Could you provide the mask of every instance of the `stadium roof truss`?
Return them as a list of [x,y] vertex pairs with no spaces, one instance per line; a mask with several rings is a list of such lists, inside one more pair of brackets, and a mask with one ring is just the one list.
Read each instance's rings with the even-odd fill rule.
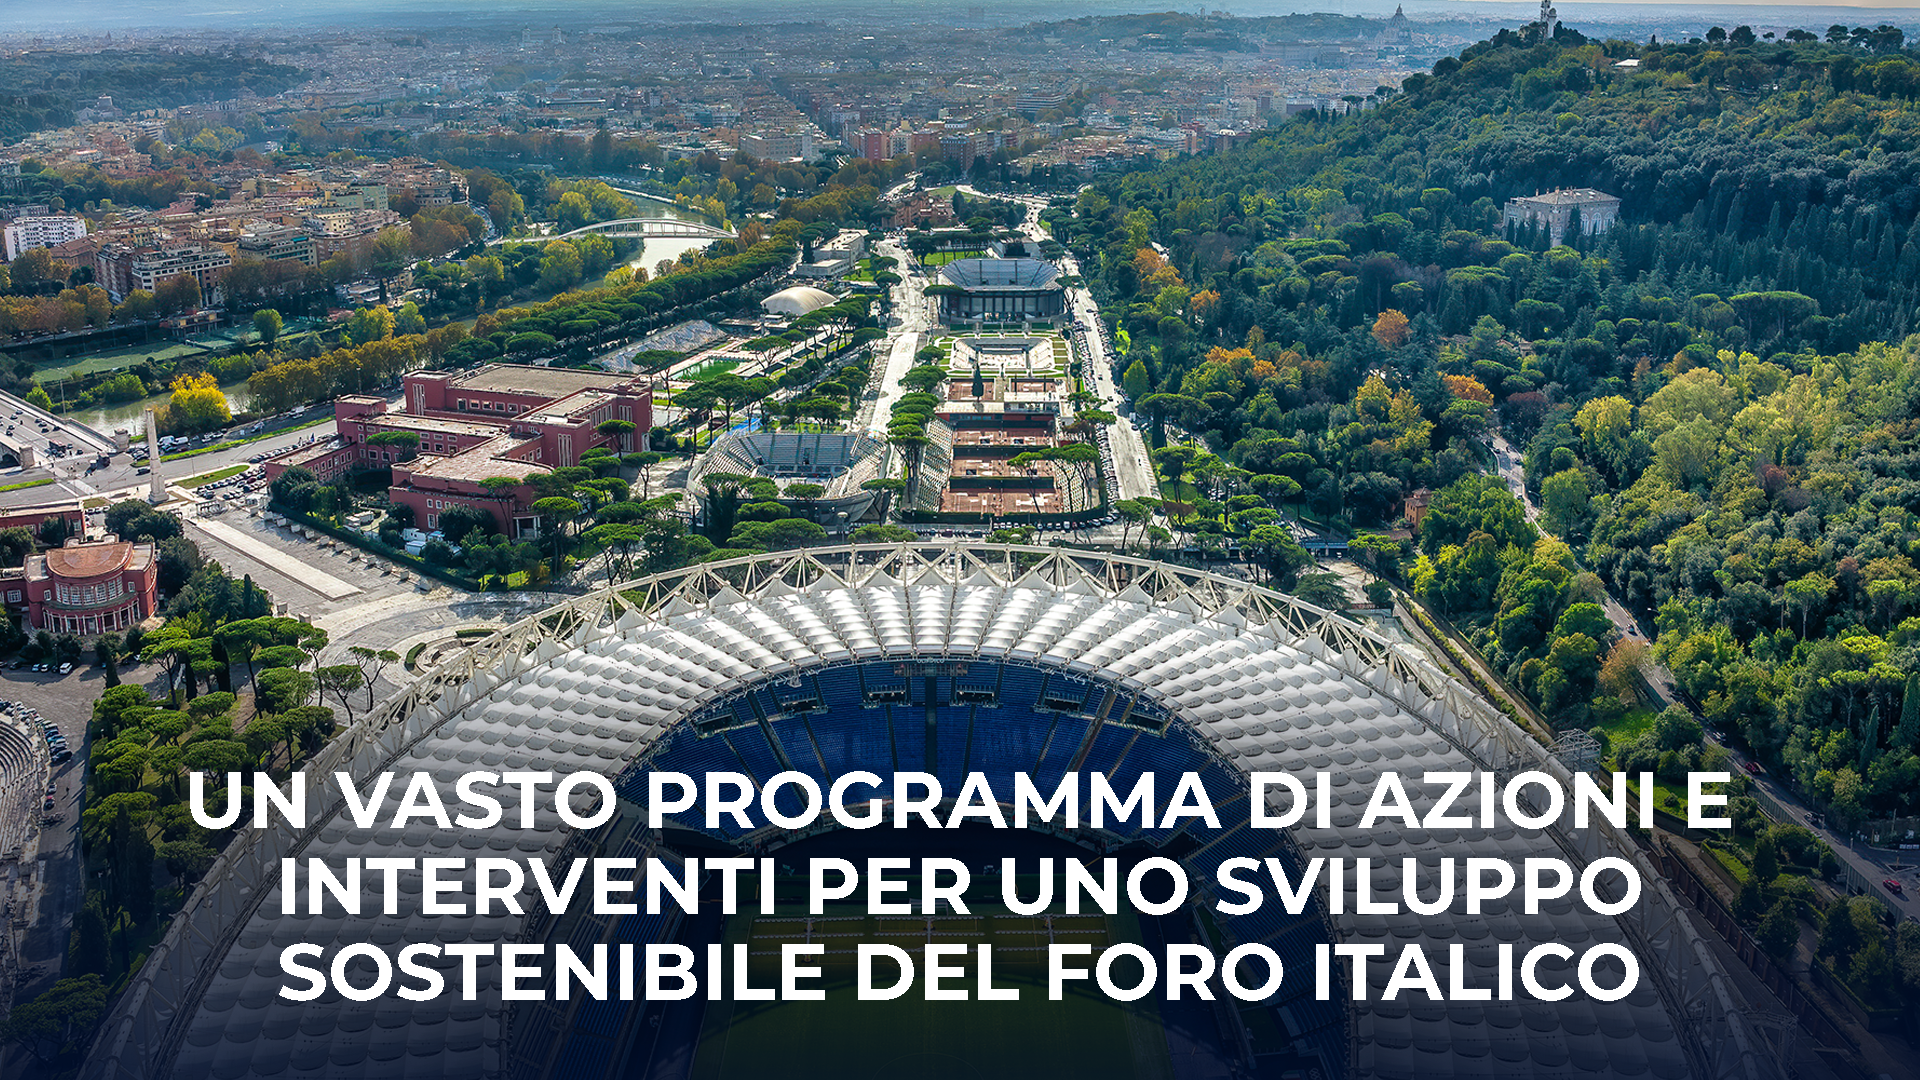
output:
[[[1548,772],[1571,784],[1565,765],[1496,710],[1414,650],[1291,597],[1228,578],[1131,557],[1027,546],[911,543],[822,547],[698,565],[613,586],[560,604],[472,645],[353,723],[308,763],[309,825],[298,831],[283,820],[235,839],[206,874],[106,1020],[82,1073],[89,1080],[138,1080],[170,1073],[208,988],[255,912],[278,887],[280,860],[308,850],[345,802],[330,777],[344,770],[359,784],[396,763],[451,721],[486,705],[490,696],[579,649],[733,606],[832,592],[946,586],[957,596],[973,587],[1138,606],[1186,618],[1238,641],[1264,641],[1314,659],[1426,725],[1475,762],[1504,776],[1527,769]],[[1781,1069],[1742,1015],[1722,970],[1678,898],[1628,834],[1597,820],[1591,829],[1550,829],[1551,841],[1580,865],[1608,855],[1635,863],[1645,886],[1641,901],[1619,919],[1672,1018],[1682,1022],[1689,1074],[1718,1080],[1773,1080]],[[668,731],[732,689],[812,666],[778,661],[686,688],[679,716],[647,728],[655,735]],[[1125,689],[1148,698],[1161,693],[1157,685],[1136,680]],[[1165,704],[1175,716],[1188,715],[1185,705]],[[678,646],[697,658],[701,644]]]

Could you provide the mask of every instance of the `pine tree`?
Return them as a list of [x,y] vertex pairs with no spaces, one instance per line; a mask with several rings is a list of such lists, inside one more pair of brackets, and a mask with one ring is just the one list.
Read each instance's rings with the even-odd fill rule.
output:
[[105,913],[102,908],[99,894],[90,894],[86,903],[75,916],[73,939],[70,956],[74,966],[74,974],[105,973],[110,970],[111,956],[110,933]]
[[1912,750],[1920,733],[1920,671],[1911,674],[1904,686],[1900,719],[1891,738],[1891,747],[1895,750]]

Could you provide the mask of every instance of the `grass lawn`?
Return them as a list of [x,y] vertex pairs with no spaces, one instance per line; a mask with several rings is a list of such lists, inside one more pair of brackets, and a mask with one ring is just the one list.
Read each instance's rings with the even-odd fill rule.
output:
[[[1620,718],[1606,724],[1594,725],[1607,733],[1610,749],[1615,750],[1652,729],[1657,715],[1654,709],[1643,707],[1631,710]],[[1656,778],[1654,790],[1655,808],[1684,818],[1687,812],[1687,793],[1685,785]],[[1637,806],[1638,782],[1630,776],[1628,785]],[[1613,755],[1609,753],[1608,765],[1613,765]]]
[[160,361],[204,353],[207,349],[182,342],[162,341],[121,347],[72,357],[65,357],[38,363],[35,367],[35,377],[44,384],[79,375],[130,367],[150,357]]
[[180,487],[192,488],[236,475],[245,472],[250,466],[246,464],[237,464],[177,482]]
[[[916,1080],[958,1080],[1002,1076],[1042,1076],[1096,1080],[1139,1080],[1172,1075],[1166,1042],[1151,1006],[1136,1016],[1089,985],[1056,1002],[1047,1000],[1046,931],[1038,917],[1022,917],[975,903],[972,917],[944,916],[937,923],[942,942],[993,944],[994,987],[1020,989],[1020,1001],[928,1002],[923,980],[894,1001],[858,1001],[854,984],[854,942],[871,941],[898,945],[922,965],[927,934],[925,917],[878,918],[854,907],[828,913],[846,918],[815,922],[810,940],[826,942],[828,954],[805,961],[822,965],[825,1001],[718,1002],[708,1008],[692,1073],[693,1080],[756,1080],[772,1076],[912,1077]],[[755,985],[778,985],[780,943],[810,938],[805,916],[735,917],[728,921],[724,942],[750,944]],[[1055,939],[1089,941],[1097,952],[1116,937],[1137,941],[1137,925],[1129,914],[1110,918],[1055,916]],[[966,975],[949,983],[975,988],[975,951],[969,948],[964,962]],[[889,965],[876,964],[875,982],[886,985],[898,975]],[[1115,971],[1116,980],[1128,985],[1135,973]]]
[[1595,725],[1607,733],[1610,746],[1616,748],[1623,744],[1631,742],[1652,729],[1656,716],[1655,711],[1650,708],[1643,707],[1629,711],[1617,720],[1605,724]]
[[53,484],[54,480],[51,476],[40,479],[13,484],[0,487],[0,492],[26,489]]
[[940,267],[957,260],[971,258],[979,258],[985,253],[980,250],[961,250],[957,251],[946,251],[930,252],[919,260],[922,265],[928,267]]
[[709,380],[730,372],[739,366],[739,361],[727,359],[710,361],[677,377],[686,382],[697,382]]

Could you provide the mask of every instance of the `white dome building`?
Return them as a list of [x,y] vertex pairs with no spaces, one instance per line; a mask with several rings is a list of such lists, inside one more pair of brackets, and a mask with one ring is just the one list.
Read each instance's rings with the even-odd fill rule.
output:
[[[1065,770],[1102,772],[1123,793],[1145,772],[1196,772],[1220,812],[1218,824],[1079,830],[1096,850],[1155,851],[1182,860],[1225,941],[1264,944],[1307,973],[1317,944],[1423,945],[1436,958],[1465,941],[1466,986],[1493,985],[1496,944],[1621,942],[1639,959],[1639,987],[1621,1000],[1445,1002],[1381,999],[1388,965],[1373,963],[1369,1001],[1352,1001],[1342,984],[1324,1001],[1294,974],[1271,1000],[1240,1005],[1279,1046],[1222,1040],[1230,1055],[1283,1053],[1333,1080],[1778,1078],[1781,1069],[1751,1032],[1735,990],[1675,896],[1625,831],[1563,828],[1360,829],[1360,814],[1381,771],[1541,770],[1571,781],[1548,751],[1419,654],[1343,618],[1239,581],[1133,558],[1049,548],[920,544],[814,548],[698,565],[571,599],[472,646],[350,726],[307,766],[312,821],[243,833],[220,857],[114,1006],[81,1073],[88,1080],[303,1078],[607,1080],[657,1045],[642,1001],[502,1001],[499,957],[481,960],[477,999],[347,1001],[335,989],[304,1005],[280,999],[279,949],[300,941],[328,950],[365,942],[392,953],[412,942],[534,942],[563,933],[571,944],[667,942],[685,931],[677,916],[571,914],[557,923],[529,884],[522,916],[422,916],[419,872],[402,872],[398,912],[281,916],[281,857],[603,854],[674,859],[669,831],[630,826],[652,771],[743,770],[761,783],[783,769],[831,778],[854,769],[989,773],[996,790],[1018,769],[1048,791]],[[1236,918],[1212,910],[1213,868],[1225,857],[1371,857],[1377,867],[1460,856],[1628,859],[1640,870],[1642,899],[1620,917],[1601,916],[1565,897],[1524,914],[1517,898],[1423,919],[1327,912],[1319,898],[1294,917],[1270,903]],[[470,769],[601,773],[614,779],[625,815],[589,836],[569,830],[543,801],[534,829],[481,833],[352,826],[332,777],[345,770],[362,790],[378,772],[432,772],[450,805],[457,776]],[[1335,805],[1327,826],[1258,831],[1248,826],[1246,772],[1329,773]],[[678,836],[765,853],[806,840],[771,830],[711,830],[692,812],[678,816]],[[1056,1051],[1084,1031],[1049,1030]],[[1547,981],[1572,981],[1563,965]]]
[[832,294],[812,286],[793,286],[776,293],[763,300],[761,306],[769,314],[792,316],[804,315],[837,302],[837,298]]

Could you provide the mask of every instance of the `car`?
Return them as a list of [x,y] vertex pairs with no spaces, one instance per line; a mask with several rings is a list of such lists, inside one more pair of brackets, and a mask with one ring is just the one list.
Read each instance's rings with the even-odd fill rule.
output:
[[1751,761],[1745,761],[1742,765],[1746,772],[1753,775],[1758,775],[1762,774],[1762,769],[1758,763]]
[[63,764],[73,758],[71,751],[63,749],[55,753],[52,757],[52,761],[56,764]]
[[58,669],[58,673],[62,675],[66,675],[71,673],[74,667],[74,663],[70,662],[63,662]]
[[1898,880],[1891,878],[1883,880],[1883,885],[1890,891],[1897,895],[1904,896],[1904,892],[1902,884]]
[[36,673],[46,672],[49,666],[45,663],[35,663],[31,670]]

